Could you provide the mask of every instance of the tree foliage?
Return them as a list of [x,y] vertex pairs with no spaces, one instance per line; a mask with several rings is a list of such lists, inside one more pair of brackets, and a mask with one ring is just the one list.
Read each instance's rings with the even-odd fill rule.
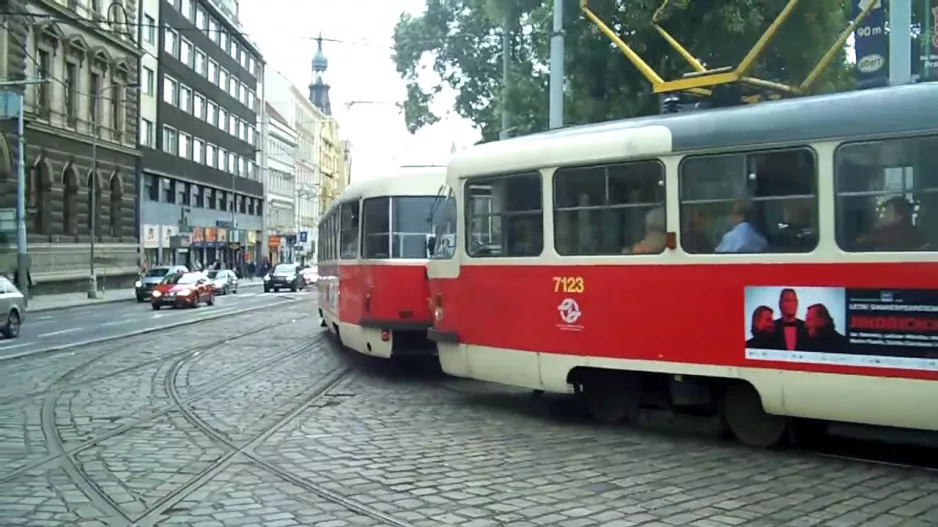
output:
[[[439,119],[430,111],[430,104],[445,85],[456,92],[454,111],[473,122],[487,141],[498,137],[501,107],[513,115],[513,136],[547,129],[549,41],[552,30],[551,0],[426,0],[426,12],[420,16],[402,15],[395,28],[394,61],[407,86],[408,99],[402,107],[411,133]],[[648,81],[578,9],[576,0],[568,0],[565,27],[565,124],[593,122],[657,112],[659,102]],[[699,0],[671,0],[661,16],[661,25],[709,68],[736,66],[785,6],[787,0],[722,0],[716,3]],[[839,0],[803,0],[756,64],[754,77],[799,84],[847,25],[850,3]],[[590,0],[590,7],[665,80],[673,80],[692,70],[655,30],[650,20],[662,0]],[[851,80],[843,51],[837,54],[815,89],[828,91],[847,88]],[[502,34],[506,29],[510,36],[510,88],[502,90]],[[422,86],[423,69],[433,70],[444,83],[440,86]]]

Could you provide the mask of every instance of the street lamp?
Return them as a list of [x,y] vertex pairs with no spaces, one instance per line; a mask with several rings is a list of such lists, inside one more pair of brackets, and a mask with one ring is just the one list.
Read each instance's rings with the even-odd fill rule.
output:
[[86,296],[92,300],[97,298],[97,287],[95,263],[95,238],[97,234],[97,186],[98,182],[97,165],[97,145],[100,126],[98,112],[98,108],[102,95],[113,88],[121,86],[129,90],[138,88],[140,83],[128,83],[124,85],[112,84],[104,87],[98,91],[95,97],[95,108],[93,108],[92,137],[92,184],[89,190],[91,194],[90,201],[89,222],[91,239],[90,244],[89,269],[89,288]]

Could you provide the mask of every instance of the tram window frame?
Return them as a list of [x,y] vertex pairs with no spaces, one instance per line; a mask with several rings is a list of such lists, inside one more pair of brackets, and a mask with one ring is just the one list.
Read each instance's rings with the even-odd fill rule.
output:
[[[467,178],[463,184],[465,209],[464,214],[466,225],[465,248],[468,256],[474,258],[531,258],[540,256],[544,250],[544,223],[543,178],[539,171],[526,172],[500,175]],[[536,188],[518,194],[529,197],[536,196],[537,209],[530,208],[513,210],[507,207],[497,212],[492,212],[493,199],[490,195],[488,212],[473,213],[474,201],[473,187],[494,187],[500,184],[504,189],[510,182],[522,180],[529,177],[532,182],[536,180]],[[532,224],[535,244],[531,246],[531,250],[520,253],[506,251],[505,220],[529,219],[536,219]],[[499,240],[497,251],[492,243],[476,242],[477,235],[481,238],[481,233],[474,230],[476,224],[474,220],[479,220],[479,225],[487,224],[489,242],[494,238],[495,230]],[[513,225],[524,228],[524,224],[517,223]],[[490,188],[490,192],[494,193],[494,188]],[[498,224],[496,229],[495,219]]]
[[[434,200],[437,196],[421,195],[396,195],[391,197],[391,222],[390,226],[391,238],[391,259],[428,259],[427,240],[432,232],[431,214]],[[412,241],[416,238],[420,244],[409,244],[408,241]],[[412,229],[417,227],[426,229],[421,232]]]
[[[683,251],[693,255],[761,254],[806,254],[815,251],[820,243],[819,210],[819,159],[816,151],[808,145],[794,145],[785,147],[740,150],[688,155],[682,159],[678,167],[678,191],[680,226],[680,244]],[[689,199],[688,166],[704,160],[738,161],[737,185],[726,196]],[[751,252],[733,251],[717,251],[723,238],[733,227],[729,218],[735,203],[746,202],[753,208],[758,231],[767,242],[765,250]],[[770,171],[780,165],[770,163],[785,155],[804,156],[800,159],[793,157],[789,166],[783,168],[798,169],[798,162],[807,160],[810,164],[810,177],[791,177],[768,173],[760,180],[759,171],[767,168],[760,163],[768,162]],[[721,207],[726,205],[721,215],[725,224],[722,228],[713,215],[709,219],[713,225],[698,230],[708,213],[702,211],[712,206]],[[782,191],[772,194],[762,194],[758,187],[760,181],[782,187]],[[719,176],[710,182],[720,184],[718,194],[733,182]],[[800,185],[811,192],[784,192],[786,186],[792,189]],[[718,164],[715,173],[726,173],[726,167],[720,168]],[[808,221],[797,227],[792,220],[802,222],[807,217]],[[696,187],[695,192],[704,187]]]
[[[607,164],[570,166],[558,168],[554,173],[552,186],[554,229],[554,247],[558,255],[567,257],[582,256],[639,255],[661,254],[666,248],[667,218],[666,195],[666,167],[660,159],[642,159]],[[645,233],[636,243],[619,243],[613,238],[618,231],[606,223],[616,224],[626,219],[625,215],[636,210],[641,211],[639,220]],[[572,214],[576,219],[569,224],[581,235],[584,231],[578,223],[585,218],[589,232],[600,237],[597,243],[593,244],[591,239],[582,240],[578,235],[570,235],[568,244],[564,238],[563,218]],[[662,213],[653,217],[661,236],[653,243],[649,243],[647,228],[651,213],[659,209]],[[654,201],[630,200],[634,191],[645,192],[650,191],[655,197]],[[644,179],[647,183],[653,178],[657,180],[653,188],[632,187],[632,181]],[[657,173],[648,178],[649,172],[644,171],[650,167],[657,168]],[[594,213],[598,213],[599,226],[593,226]],[[661,247],[635,249],[640,245]],[[625,173],[611,173],[611,169],[617,171],[625,169]],[[594,195],[598,189],[602,193],[601,197]],[[587,198],[587,204],[582,204],[583,196]],[[579,184],[583,185],[581,189],[572,188]],[[615,196],[624,191],[626,196]]]
[[[391,237],[391,198],[386,196],[363,199],[362,210],[362,258],[370,260],[381,260],[390,259]],[[378,230],[372,231],[369,218],[382,219]]]
[[349,202],[342,203],[339,209],[339,255],[341,260],[350,260],[357,259],[359,255],[360,237],[360,202],[357,200]]
[[[834,152],[835,236],[838,247],[847,253],[875,253],[890,252],[913,253],[932,253],[938,250],[938,226],[926,231],[925,226],[938,224],[934,218],[930,223],[927,218],[938,216],[938,134],[884,138],[845,142],[839,145]],[[900,197],[910,206],[912,224],[924,240],[924,244],[906,247],[895,245],[882,245],[882,240],[875,240],[877,225],[883,218],[889,202]],[[856,230],[856,236],[852,236],[847,227],[860,222],[852,222],[844,218],[851,211],[856,219],[862,215],[862,210],[848,206],[846,202],[858,199],[876,199],[873,209],[866,212],[875,212],[875,218],[865,230],[860,225]],[[875,157],[877,164],[849,163],[847,158],[855,148],[860,155],[870,158]],[[868,188],[877,176],[877,169],[881,175],[881,186],[859,190],[858,183],[864,180],[855,173],[864,171]],[[904,157],[902,164],[882,163],[882,158],[887,156]],[[917,188],[916,173],[922,167],[924,185]],[[929,143],[934,145],[929,159]],[[889,169],[903,171],[888,174]],[[873,247],[877,243],[881,244],[880,248]],[[910,155],[910,149],[918,149]],[[924,215],[925,221],[920,221]]]
[[456,250],[457,230],[458,206],[455,194],[455,190],[447,185],[445,193],[441,192],[437,197],[437,201],[432,211],[431,228],[431,235],[434,241],[433,248],[429,257],[434,260],[449,260],[454,258]]

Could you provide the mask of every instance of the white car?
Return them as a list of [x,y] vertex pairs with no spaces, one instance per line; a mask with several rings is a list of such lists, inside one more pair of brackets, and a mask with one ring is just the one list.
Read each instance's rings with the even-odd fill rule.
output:
[[317,267],[311,267],[303,269],[299,272],[303,278],[305,285],[314,285],[318,283],[319,276]]

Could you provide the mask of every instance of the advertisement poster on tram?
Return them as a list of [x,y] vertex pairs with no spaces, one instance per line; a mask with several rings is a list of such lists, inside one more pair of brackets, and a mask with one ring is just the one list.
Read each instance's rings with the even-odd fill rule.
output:
[[938,290],[870,289],[788,286],[750,286],[745,288],[745,310],[744,333],[747,359],[806,363],[938,371]]

